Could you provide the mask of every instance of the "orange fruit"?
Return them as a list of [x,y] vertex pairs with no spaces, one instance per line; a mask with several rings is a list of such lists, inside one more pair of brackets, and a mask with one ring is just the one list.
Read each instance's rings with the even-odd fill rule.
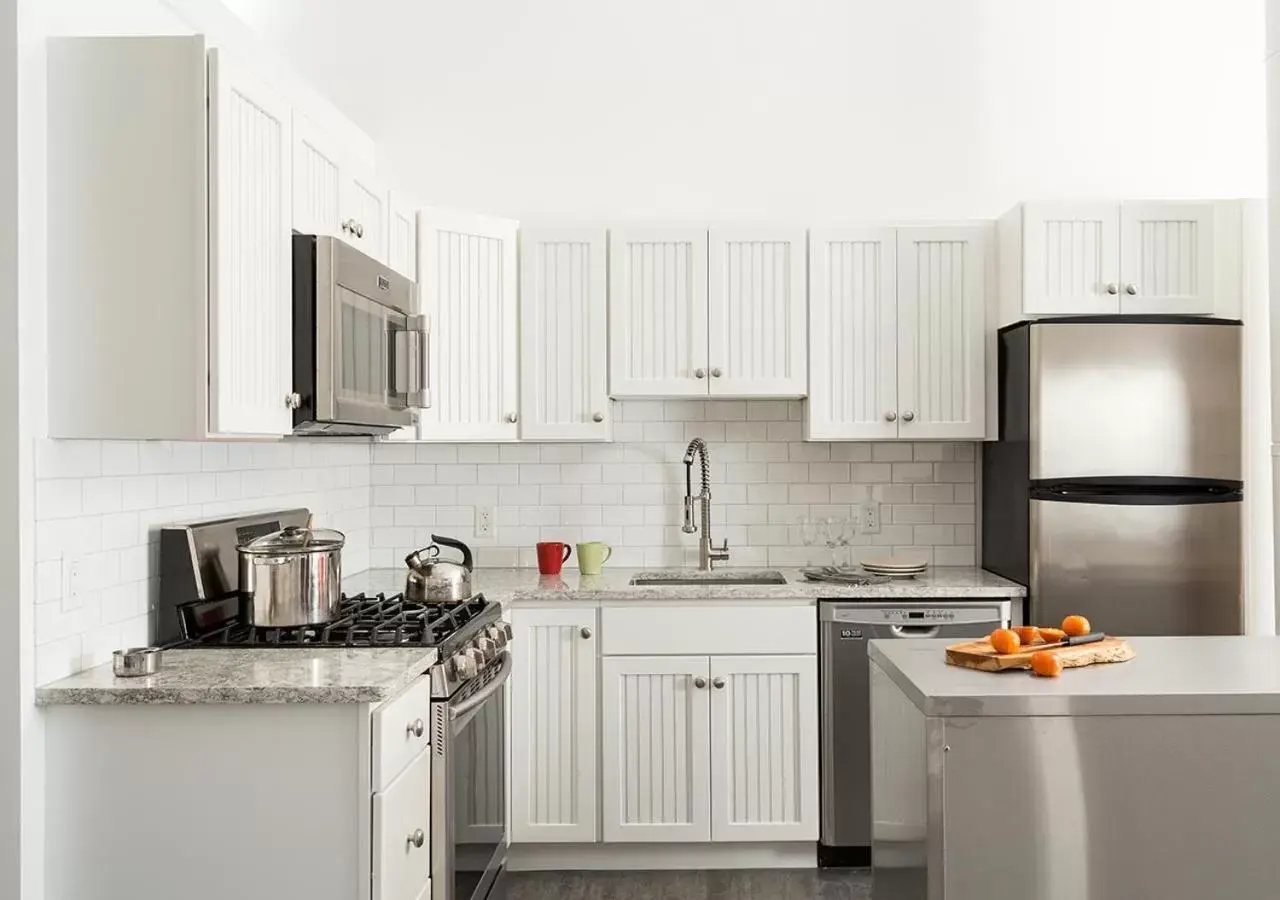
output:
[[1021,646],[1021,642],[1017,633],[1009,629],[998,629],[990,634],[990,641],[995,652],[1001,654],[1015,653]]
[[1039,627],[1040,636],[1048,643],[1057,643],[1061,641],[1066,637],[1066,633],[1060,629],[1047,627]]
[[1035,675],[1045,677],[1057,677],[1063,672],[1063,665],[1055,652],[1043,650],[1033,654],[1031,660],[1031,667]]
[[1036,626],[1021,626],[1013,629],[1018,636],[1022,645],[1028,645],[1041,642],[1042,638],[1040,631]]
[[1089,634],[1091,631],[1091,626],[1089,620],[1083,616],[1077,615],[1069,615],[1063,620],[1061,628],[1064,633],[1069,636],[1080,636]]

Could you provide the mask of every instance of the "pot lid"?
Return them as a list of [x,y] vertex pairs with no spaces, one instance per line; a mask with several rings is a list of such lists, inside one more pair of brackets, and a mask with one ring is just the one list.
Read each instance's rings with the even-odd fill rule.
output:
[[342,548],[345,543],[345,534],[332,529],[291,526],[276,532],[261,536],[239,547],[243,551],[256,554],[277,553],[303,553],[322,552]]

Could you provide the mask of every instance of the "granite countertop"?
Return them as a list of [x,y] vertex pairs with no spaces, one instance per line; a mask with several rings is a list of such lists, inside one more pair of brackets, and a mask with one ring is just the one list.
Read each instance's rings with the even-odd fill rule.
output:
[[[1022,598],[1026,588],[976,567],[931,567],[922,576],[866,586],[853,586],[805,581],[797,568],[778,568],[788,581],[785,585],[763,585],[631,586],[630,581],[636,573],[671,570],[607,568],[600,576],[581,576],[576,569],[566,569],[561,576],[542,576],[534,569],[508,568],[478,568],[473,575],[473,589],[507,605],[563,604],[569,602],[600,604],[643,602],[735,601],[801,602],[809,605],[818,599],[891,598]],[[404,569],[375,569],[343,579],[345,592],[392,593],[403,590]],[[732,572],[732,568],[715,571]]]
[[270,649],[165,650],[160,671],[149,677],[116,678],[110,662],[36,689],[37,705],[92,704],[305,703],[377,703],[395,696],[437,660],[435,649],[381,648],[276,648]]
[[949,666],[943,661],[947,640],[875,640],[870,643],[870,656],[927,717],[1261,714],[1280,714],[1280,637],[1207,636],[1203,637],[1129,637],[1136,656],[1132,661],[1069,669],[1059,678],[1038,678],[1023,670],[994,673]]

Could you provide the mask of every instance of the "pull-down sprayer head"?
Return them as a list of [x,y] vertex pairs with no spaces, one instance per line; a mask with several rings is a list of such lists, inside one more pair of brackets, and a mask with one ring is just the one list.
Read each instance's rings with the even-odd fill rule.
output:
[[701,489],[698,499],[709,499],[710,495],[709,485],[710,479],[709,454],[705,441],[699,437],[694,437],[687,446],[683,459],[686,469],[686,494],[684,498],[684,520],[681,531],[691,534],[698,530],[694,522],[694,496],[692,492],[692,469],[695,453],[700,457],[701,481]]

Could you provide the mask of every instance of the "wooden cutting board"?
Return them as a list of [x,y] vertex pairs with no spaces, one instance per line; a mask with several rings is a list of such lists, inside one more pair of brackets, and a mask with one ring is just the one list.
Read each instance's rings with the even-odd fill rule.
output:
[[[1033,655],[1038,649],[1037,645],[1028,645],[1011,654],[997,654],[986,639],[955,644],[946,648],[946,662],[951,665],[987,671],[997,672],[1012,669],[1028,669]],[[1050,648],[1046,651],[1056,654],[1065,668],[1080,667],[1100,663],[1124,662],[1134,658],[1136,654],[1128,643],[1122,638],[1108,637],[1094,643],[1056,648]]]

